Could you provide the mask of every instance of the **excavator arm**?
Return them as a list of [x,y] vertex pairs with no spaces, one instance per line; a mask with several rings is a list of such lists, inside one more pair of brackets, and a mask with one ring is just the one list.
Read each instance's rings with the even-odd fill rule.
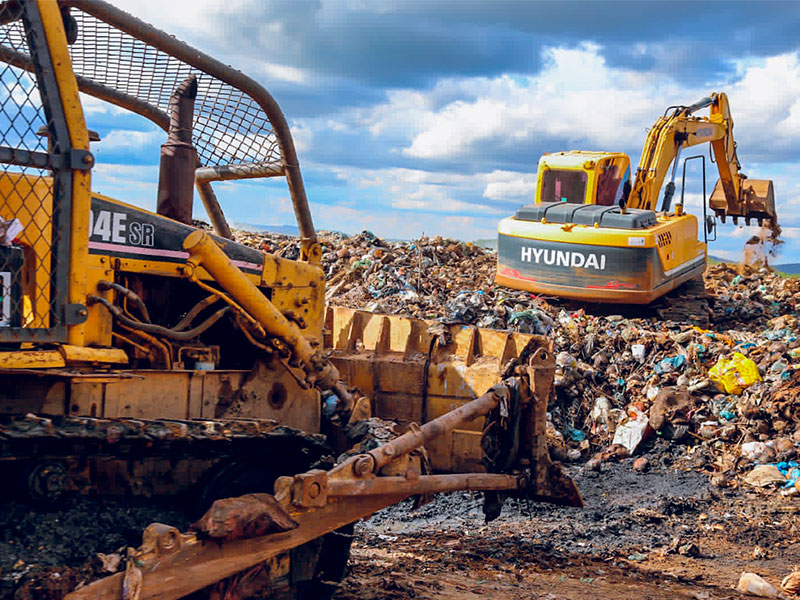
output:
[[[681,151],[686,148],[706,143],[710,143],[719,174],[719,179],[709,205],[722,220],[730,215],[735,221],[742,216],[749,222],[750,218],[775,220],[774,200],[771,181],[749,179],[741,173],[733,133],[733,122],[727,97],[725,93],[715,93],[689,106],[679,106],[658,119],[648,134],[627,204],[632,208],[656,210],[659,191],[668,175],[670,180],[665,187],[660,211],[669,211],[675,190],[675,179]],[[694,117],[694,112],[709,107],[709,116]]]

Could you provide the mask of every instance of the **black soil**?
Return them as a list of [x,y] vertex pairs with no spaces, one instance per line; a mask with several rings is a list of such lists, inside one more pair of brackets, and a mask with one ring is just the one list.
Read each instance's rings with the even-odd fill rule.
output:
[[68,498],[56,507],[45,507],[14,501],[0,502],[0,600],[16,598],[44,598],[50,595],[47,589],[63,579],[80,581],[85,577],[102,574],[98,553],[108,554],[123,551],[128,546],[139,547],[144,527],[154,522],[168,523],[182,530],[190,524],[187,515],[173,504],[147,499],[116,499]]

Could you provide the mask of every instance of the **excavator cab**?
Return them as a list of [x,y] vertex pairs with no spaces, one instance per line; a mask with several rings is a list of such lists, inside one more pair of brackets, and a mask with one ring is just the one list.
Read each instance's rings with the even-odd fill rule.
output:
[[604,206],[618,205],[625,197],[626,181],[629,190],[630,182],[630,160],[627,155],[619,153],[571,151],[547,154],[541,157],[539,162],[535,203],[552,202],[564,202],[574,204],[596,204]]

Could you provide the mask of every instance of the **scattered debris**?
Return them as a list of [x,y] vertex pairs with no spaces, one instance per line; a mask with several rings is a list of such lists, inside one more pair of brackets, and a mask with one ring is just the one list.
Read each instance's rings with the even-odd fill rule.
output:
[[800,594],[800,571],[794,571],[783,579],[781,585],[781,589],[785,592],[796,595]]
[[757,574],[743,571],[735,589],[739,592],[761,597],[772,598],[778,597],[778,591],[771,585]]
[[775,484],[787,482],[785,476],[780,472],[776,466],[771,465],[760,465],[756,467],[744,477],[745,482],[755,487],[767,487]]
[[[404,242],[386,241],[366,231],[354,236],[322,232],[323,266],[328,278],[328,302],[382,313],[399,314],[547,335],[553,339],[557,356],[556,397],[550,404],[548,437],[555,460],[586,461],[589,469],[599,469],[603,462],[642,452],[655,436],[679,442],[685,450],[684,466],[706,472],[717,487],[730,486],[760,464],[788,464],[796,458],[800,439],[800,411],[792,400],[800,390],[800,338],[797,334],[800,280],[784,278],[766,267],[718,264],[708,267],[704,280],[713,302],[713,319],[709,330],[618,307],[625,314],[612,314],[603,306],[576,308],[568,303],[494,285],[495,251],[439,236]],[[286,236],[238,232],[239,241],[258,247],[266,246],[289,259],[299,253],[298,240]],[[783,490],[797,489],[787,471]]]

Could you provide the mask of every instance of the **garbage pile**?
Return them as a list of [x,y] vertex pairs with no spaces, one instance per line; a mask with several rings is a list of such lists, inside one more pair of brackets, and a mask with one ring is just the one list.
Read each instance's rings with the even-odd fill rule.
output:
[[[550,403],[549,439],[552,453],[557,460],[585,461],[588,468],[602,468],[602,462],[639,453],[655,438],[671,439],[683,449],[685,466],[706,471],[716,486],[778,487],[785,495],[800,494],[800,404],[792,399],[800,393],[800,339],[796,314],[800,303],[800,280],[784,278],[768,269],[717,264],[707,270],[705,277],[714,317],[707,329],[660,319],[654,316],[602,314],[609,309],[576,308],[525,292],[500,288],[494,284],[496,252],[468,243],[439,237],[397,242],[385,241],[366,231],[351,237],[333,233],[319,234],[323,245],[322,265],[327,278],[327,299],[332,305],[546,335],[553,339],[557,357],[556,396]],[[299,255],[299,242],[292,237],[238,232],[238,241],[293,259]],[[636,468],[647,469],[647,460],[639,460]]]

